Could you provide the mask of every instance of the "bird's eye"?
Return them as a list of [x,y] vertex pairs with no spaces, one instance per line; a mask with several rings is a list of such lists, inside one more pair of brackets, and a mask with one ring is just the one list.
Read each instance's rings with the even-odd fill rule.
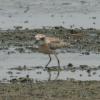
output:
[[42,40],[46,39],[44,38],[44,37],[40,39]]

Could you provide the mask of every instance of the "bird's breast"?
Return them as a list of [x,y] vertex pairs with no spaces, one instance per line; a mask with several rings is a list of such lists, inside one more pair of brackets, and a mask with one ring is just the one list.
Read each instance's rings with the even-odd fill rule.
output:
[[48,54],[52,53],[52,51],[49,47],[48,45],[42,45],[41,47],[40,45],[39,52],[40,52]]

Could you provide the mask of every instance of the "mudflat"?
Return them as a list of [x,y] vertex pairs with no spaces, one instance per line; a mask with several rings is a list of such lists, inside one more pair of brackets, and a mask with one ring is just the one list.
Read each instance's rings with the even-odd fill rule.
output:
[[65,81],[61,80],[57,80],[57,81],[42,82],[30,83],[16,83],[14,84],[10,83],[0,84],[0,100],[67,100],[65,99],[70,100],[100,100],[100,81],[79,81],[69,80]]

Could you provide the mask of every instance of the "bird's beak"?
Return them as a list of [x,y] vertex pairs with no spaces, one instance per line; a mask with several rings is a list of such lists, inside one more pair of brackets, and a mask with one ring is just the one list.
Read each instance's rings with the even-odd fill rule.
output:
[[39,41],[37,40],[35,40],[34,44],[38,44]]

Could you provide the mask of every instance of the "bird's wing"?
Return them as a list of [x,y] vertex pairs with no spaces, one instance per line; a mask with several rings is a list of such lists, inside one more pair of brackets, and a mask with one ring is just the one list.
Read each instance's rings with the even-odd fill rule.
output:
[[47,45],[48,44],[50,48],[54,49],[66,47],[68,46],[68,44],[62,40],[58,38],[54,37],[47,37],[46,40]]
[[46,42],[47,44],[56,43],[60,43],[61,40],[59,38],[53,37],[46,37],[45,43]]

